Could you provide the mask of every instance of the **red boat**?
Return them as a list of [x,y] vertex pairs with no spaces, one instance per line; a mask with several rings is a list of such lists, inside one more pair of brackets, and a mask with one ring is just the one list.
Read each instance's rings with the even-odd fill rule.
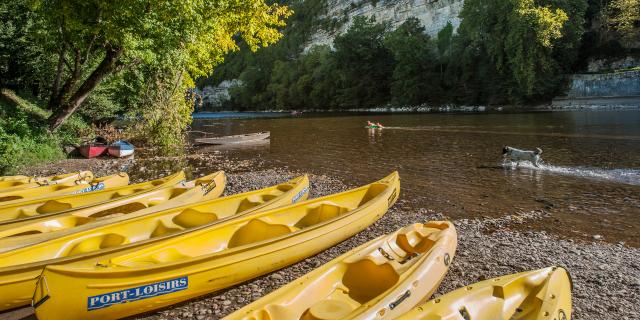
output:
[[92,158],[97,157],[103,154],[107,151],[109,145],[97,143],[89,143],[91,144],[86,144],[79,147],[79,150],[80,154],[86,158]]

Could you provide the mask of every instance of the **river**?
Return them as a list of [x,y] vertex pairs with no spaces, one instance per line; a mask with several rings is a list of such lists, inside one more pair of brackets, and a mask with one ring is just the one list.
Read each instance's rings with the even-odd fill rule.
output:
[[[399,170],[402,180],[402,205],[417,209],[426,208],[440,212],[453,219],[502,216],[524,211],[544,210],[550,214],[540,222],[522,227],[548,231],[559,236],[593,241],[594,237],[610,242],[624,242],[632,246],[640,246],[640,111],[573,111],[506,114],[382,114],[332,115],[314,114],[297,117],[259,117],[200,119],[194,121],[193,130],[207,132],[214,136],[266,131],[271,131],[270,143],[239,148],[218,150],[235,160],[254,159],[260,168],[275,167],[338,177],[352,185],[365,184],[382,177],[392,170]],[[543,164],[538,168],[528,164],[503,164],[501,150],[504,145],[525,149],[542,148]],[[364,129],[367,120],[383,123],[387,128],[380,130]]]

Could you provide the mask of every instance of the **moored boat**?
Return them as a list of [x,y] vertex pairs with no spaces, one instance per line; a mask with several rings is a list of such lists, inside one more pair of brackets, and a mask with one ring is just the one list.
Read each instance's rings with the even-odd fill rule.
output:
[[130,143],[124,140],[119,140],[109,145],[108,150],[108,154],[114,157],[127,157],[133,155],[135,147]]
[[0,193],[24,189],[56,184],[61,185],[72,185],[80,183],[88,183],[94,179],[93,173],[90,171],[81,171],[79,172],[62,174],[45,177],[28,177],[13,179],[5,181],[0,181]]
[[218,145],[235,144],[250,143],[268,139],[270,138],[270,132],[265,131],[263,132],[253,133],[249,134],[235,135],[219,137],[203,138],[198,138],[194,140],[198,144],[211,144]]
[[420,305],[398,318],[404,320],[413,320],[417,319],[432,320],[448,319],[455,320],[473,319],[478,320],[508,320],[512,319],[535,320],[571,320],[571,281],[568,273],[565,269],[558,267],[550,267],[543,269],[523,272],[478,282],[456,290]]
[[399,175],[395,172],[386,178],[362,187],[274,209],[252,213],[178,236],[154,245],[105,256],[97,264],[93,261],[62,266],[47,266],[38,280],[33,302],[37,317],[44,319],[81,319],[92,318],[111,319],[120,318],[173,304],[225,288],[294,263],[319,252],[350,237],[366,228],[382,216],[396,202],[400,189]]
[[453,223],[442,221],[433,221],[423,224],[415,224],[404,227],[393,233],[379,237],[350,251],[258,300],[236,311],[223,319],[263,320],[270,319],[288,320],[311,319],[393,319],[410,310],[418,303],[431,296],[445,276],[456,250],[457,236]]
[[85,193],[102,190],[114,187],[125,186],[130,182],[127,173],[121,172],[116,174],[97,178],[86,182],[84,178],[77,180],[72,184],[54,184],[33,188],[23,189],[5,192],[0,192],[0,208],[8,206],[12,206],[21,202],[36,199],[42,199],[51,198],[63,195]]
[[186,233],[208,227],[212,224],[229,220],[233,217],[261,210],[266,210],[306,199],[308,192],[308,178],[305,176],[268,188],[196,203],[186,203],[182,206],[154,212],[139,212],[128,219],[115,218],[101,222],[99,226],[86,227],[82,226],[83,230],[49,241],[37,243],[31,246],[14,250],[0,254],[0,311],[21,306],[29,303],[35,287],[36,279],[46,265],[85,263],[92,265],[103,257],[135,249],[139,249],[177,237]]
[[[97,204],[78,207],[74,209],[60,212],[44,213],[28,217],[34,219],[19,219],[15,222],[0,225],[0,252],[7,251],[36,243],[40,243],[79,231],[126,219],[133,217],[170,209],[188,204],[217,198],[223,193],[226,183],[226,179],[223,170],[188,182],[184,182],[184,173],[181,171],[168,177],[140,184],[137,189],[115,188],[121,190],[112,190],[99,195],[102,198],[114,197],[113,200],[104,201]],[[73,203],[83,199],[58,199],[59,203]],[[127,195],[132,190],[142,190],[137,192]],[[95,198],[96,194],[89,194],[84,197],[91,196]]]
[[95,142],[90,142],[92,143],[88,143],[81,145],[78,149],[79,152],[83,157],[88,158],[94,158],[102,155],[107,151],[108,147],[108,145],[103,143]]

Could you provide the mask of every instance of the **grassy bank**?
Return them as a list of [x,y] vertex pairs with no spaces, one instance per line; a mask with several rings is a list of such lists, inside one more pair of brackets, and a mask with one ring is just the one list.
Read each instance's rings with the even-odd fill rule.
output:
[[50,112],[39,107],[36,102],[21,97],[11,90],[3,89],[0,92],[0,175],[15,174],[25,167],[42,163],[58,160],[66,157],[63,147],[67,145],[73,145],[78,143],[82,135],[87,132],[88,125],[78,118],[73,118],[60,129],[54,133],[48,132],[46,122]]

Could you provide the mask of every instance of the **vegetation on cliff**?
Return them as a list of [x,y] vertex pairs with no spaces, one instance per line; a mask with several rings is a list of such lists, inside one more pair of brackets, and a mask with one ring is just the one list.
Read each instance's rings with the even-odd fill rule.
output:
[[[332,46],[316,46],[304,52],[310,34],[317,28],[327,30],[327,22],[344,23],[344,21],[327,19],[324,15],[327,3],[323,0],[308,0],[291,2],[293,11],[306,13],[290,17],[292,22],[284,31],[285,37],[277,45],[254,52],[242,51],[231,54],[211,78],[199,82],[199,86],[216,84],[225,79],[240,79],[244,85],[231,88],[231,101],[223,108],[241,110],[366,108],[386,105],[453,104],[524,104],[544,102],[562,92],[566,75],[584,69],[589,58],[625,54],[622,42],[630,40],[640,27],[638,18],[627,13],[639,0],[588,1],[584,0],[466,0],[460,16],[461,24],[457,30],[450,24],[435,37],[428,37],[417,19],[411,17],[395,30],[385,23],[355,16],[347,32],[336,37]],[[602,21],[610,21],[601,28]],[[316,15],[308,14],[315,8]]]

